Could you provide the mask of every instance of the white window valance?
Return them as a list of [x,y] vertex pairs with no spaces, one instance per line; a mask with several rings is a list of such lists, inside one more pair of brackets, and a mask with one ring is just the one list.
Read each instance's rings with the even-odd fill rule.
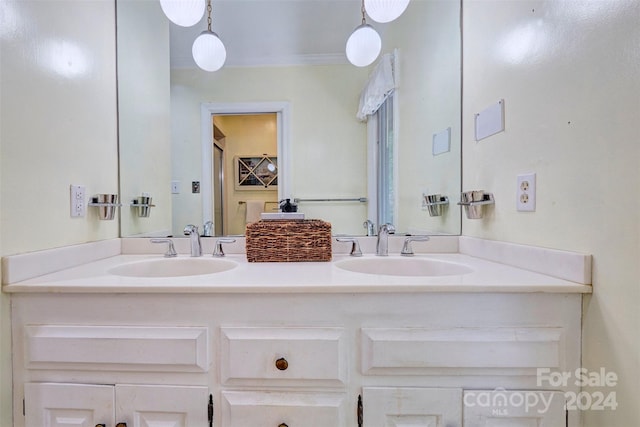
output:
[[394,65],[393,67],[394,58],[393,54],[388,53],[382,56],[379,62],[370,75],[366,85],[361,93],[359,108],[357,114],[357,118],[362,121],[366,121],[368,117],[376,112],[385,100],[395,90]]

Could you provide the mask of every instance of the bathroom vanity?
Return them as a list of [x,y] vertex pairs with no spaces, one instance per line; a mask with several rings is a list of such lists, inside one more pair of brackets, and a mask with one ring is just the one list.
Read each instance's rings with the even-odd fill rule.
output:
[[336,254],[332,263],[247,263],[241,254],[228,255],[225,261],[237,263],[234,268],[217,273],[174,277],[125,277],[112,274],[114,268],[157,259],[158,255],[117,255],[58,272],[4,285],[4,291],[12,294],[15,427],[47,425],[44,419],[57,420],[55,425],[200,426],[232,427],[461,426],[486,426],[489,419],[510,426],[580,426],[578,413],[564,410],[565,394],[580,391],[574,383],[552,387],[537,372],[571,372],[580,367],[581,294],[590,292],[590,286],[458,253],[437,253],[413,257],[467,268],[470,272],[425,277],[354,273],[336,265],[350,257]]

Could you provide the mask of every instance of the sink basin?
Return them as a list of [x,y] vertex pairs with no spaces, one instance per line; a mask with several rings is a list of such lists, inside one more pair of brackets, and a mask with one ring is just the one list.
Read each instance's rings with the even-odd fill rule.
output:
[[208,258],[163,258],[161,259],[150,259],[124,264],[112,268],[107,272],[110,274],[129,277],[173,277],[203,275],[212,274],[230,270],[236,267],[238,264],[232,261]]
[[425,258],[380,257],[355,258],[339,261],[335,263],[336,267],[353,272],[378,275],[407,276],[442,276],[467,274],[473,271],[470,267],[461,264]]

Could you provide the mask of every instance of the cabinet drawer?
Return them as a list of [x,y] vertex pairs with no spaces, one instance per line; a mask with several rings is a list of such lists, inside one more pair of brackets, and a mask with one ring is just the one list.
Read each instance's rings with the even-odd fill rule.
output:
[[343,328],[308,328],[222,327],[221,332],[221,369],[222,381],[227,384],[242,383],[261,381],[278,382],[294,381],[298,383],[308,381],[316,384],[318,381],[343,385],[346,381],[347,365],[348,361],[346,351],[345,334]]
[[337,393],[299,393],[287,392],[277,393],[224,391],[222,395],[222,426],[227,427],[244,427],[253,426],[276,427],[283,425],[290,427],[339,427],[346,426],[345,407],[345,396]]
[[362,328],[361,333],[362,355],[362,371],[364,375],[371,374],[381,375],[402,373],[431,374],[501,374],[535,375],[536,368],[545,367],[563,370],[565,366],[564,345],[564,333],[562,328],[549,327],[499,328],[463,328],[442,329],[406,328]]
[[25,329],[25,364],[30,369],[96,370],[105,371],[203,372],[209,371],[209,344],[207,327],[96,326],[60,325],[27,325]]

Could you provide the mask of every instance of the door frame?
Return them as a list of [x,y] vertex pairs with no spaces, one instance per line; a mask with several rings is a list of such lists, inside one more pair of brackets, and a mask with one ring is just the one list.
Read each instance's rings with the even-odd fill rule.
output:
[[[222,170],[217,173],[220,183],[220,196],[221,204],[223,205],[226,194],[225,183],[226,185],[224,168],[225,160],[225,147],[224,138],[221,140],[215,140],[215,123],[214,126],[214,137],[212,145],[212,155],[211,162],[213,170],[212,171],[212,190],[211,194],[212,200],[212,214],[214,224],[213,227],[214,236],[217,235],[218,224],[216,224],[216,203],[217,197],[213,193],[215,190],[215,180],[216,172],[215,174],[216,158],[216,150],[220,151]],[[219,226],[222,231],[221,231],[220,235],[225,235],[226,227],[226,215],[223,208],[220,211],[220,222]]]
[[201,103],[201,148],[202,169],[201,186],[203,223],[207,221],[213,221],[213,203],[211,183],[213,174],[212,163],[212,153],[213,135],[212,116],[219,115],[233,115],[252,114],[275,113],[277,125],[278,187],[278,201],[291,196],[290,132],[290,102],[239,102],[237,103]]

